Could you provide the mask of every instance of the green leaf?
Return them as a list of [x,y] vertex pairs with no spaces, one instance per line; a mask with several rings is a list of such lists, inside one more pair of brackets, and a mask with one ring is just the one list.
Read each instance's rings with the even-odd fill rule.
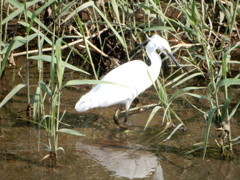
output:
[[165,139],[162,141],[164,142],[170,139],[171,139],[171,138],[178,129],[182,126],[184,126],[184,124],[179,124],[178,126],[174,128],[174,129],[169,136]]
[[93,6],[95,9],[104,20],[113,32],[114,34],[118,39],[125,49],[126,47],[126,42],[125,44],[123,39],[115,29],[112,25],[112,24],[108,19],[98,8],[99,7]]
[[202,99],[209,100],[209,98],[207,96],[193,93],[183,93],[189,95],[196,98]]
[[[36,31],[36,34],[41,36],[48,44],[52,46],[52,41],[45,35],[47,34],[42,33],[40,30],[33,27],[31,27],[31,31],[32,29],[35,33]],[[17,22],[20,24],[26,27],[29,27],[30,25],[28,23],[24,22]]]
[[67,16],[61,23],[62,25],[64,23],[70,19],[74,16],[77,15],[75,14],[91,6],[94,6],[94,2],[92,1],[88,1],[90,2],[87,2],[83,4],[76,9],[74,10],[76,11],[74,11]]
[[154,108],[151,113],[144,128],[144,130],[145,130],[151,121],[152,119],[155,115],[158,110],[162,108],[163,107],[158,106],[154,107]]
[[19,47],[20,47],[25,44],[26,44],[27,40],[28,42],[30,41],[36,37],[37,37],[37,35],[39,34],[35,33],[30,35],[29,34],[28,39],[24,38],[25,37],[18,36],[14,37],[14,39],[10,42],[9,46],[5,47],[1,52],[0,50],[0,54],[4,54],[8,52],[9,50],[11,51],[18,48]]
[[65,83],[63,87],[68,86],[78,85],[91,84],[106,84],[119,85],[127,88],[129,87],[119,84],[113,83],[113,82],[98,80],[93,80],[86,79],[82,80],[71,80]]
[[23,83],[22,84],[18,84],[15,88],[13,88],[3,100],[0,104],[0,108],[10,100],[16,93],[24,87],[28,85]]
[[[72,12],[71,11],[72,6],[78,3],[78,1],[74,1],[67,3],[67,1],[64,7],[62,7],[60,14],[56,17],[56,21],[57,23],[58,19],[61,19],[62,20],[64,15],[64,18],[66,16],[70,13],[68,12]],[[62,21],[61,25],[63,23]]]
[[[47,62],[51,62],[51,58],[53,57],[46,55],[39,55],[37,56],[33,56],[29,57],[29,59],[38,60],[46,61]],[[75,71],[81,72],[86,74],[90,75],[89,73],[74,66],[68,63],[64,62],[63,61],[63,65],[66,67]],[[54,63],[56,63],[56,59],[54,57]]]
[[42,81],[39,82],[39,83],[42,89],[50,96],[52,96],[52,92],[48,86]]
[[[16,10],[15,10],[9,15],[1,22],[2,25],[13,19],[17,16],[24,11],[24,5],[15,0],[5,0],[7,1],[17,8]],[[26,8],[28,8],[33,5],[37,4],[39,2],[43,0],[34,0],[32,1],[28,1],[26,4]],[[30,12],[29,10],[28,12]]]
[[240,100],[235,107],[234,107],[229,116],[229,121],[232,117],[236,112],[240,104]]
[[35,120],[37,116],[38,107],[40,100],[40,87],[37,87],[36,92],[34,96],[33,109],[33,119]]
[[[170,97],[170,101],[174,100],[175,98],[182,94],[186,94],[184,92],[192,90],[205,89],[205,87],[188,87],[184,88],[180,90],[175,93]],[[203,99],[205,99],[204,97]]]
[[[37,24],[49,33],[52,34],[54,33],[46,26],[40,21],[42,20],[40,20],[36,17],[35,16],[34,21],[36,24]],[[27,16],[30,18],[32,18],[32,13],[29,11],[27,11]]]
[[226,84],[226,86],[233,85],[240,85],[240,79],[236,79],[228,78],[229,79],[224,79],[220,81],[217,85],[217,89],[218,88],[221,86],[225,86]]
[[30,16],[31,16],[30,19],[30,24],[29,22],[31,28],[32,26],[32,25],[35,19],[42,11],[56,1],[54,0],[50,0],[46,1],[41,7],[34,11],[33,12]]
[[61,128],[63,129],[59,129],[58,132],[66,133],[69,134],[79,136],[85,136],[85,135],[77,131],[71,129]]
[[179,85],[180,85],[185,82],[188,81],[188,80],[198,76],[202,76],[202,72],[198,72],[200,73],[195,73],[190,75],[179,81],[173,86],[171,87],[173,88],[178,86]]
[[61,87],[62,83],[63,76],[64,72],[64,68],[66,67],[63,67],[63,64],[61,52],[62,52],[61,49],[62,38],[58,38],[56,42],[56,46],[55,44],[56,49],[55,53],[56,57],[57,70],[57,74],[59,87]]
[[203,159],[205,158],[208,144],[209,133],[210,131],[211,123],[213,119],[215,111],[220,107],[222,106],[215,106],[217,107],[213,107],[209,112],[208,110],[208,116],[206,129],[204,141],[204,150]]
[[[15,10],[2,21],[2,25],[13,19],[20,14],[24,12],[24,5],[16,0],[6,0],[18,9],[16,10]],[[30,19],[35,21],[35,22],[49,33],[52,34],[52,32],[35,16],[39,13],[40,13],[43,8],[53,3],[54,1],[55,0],[51,0],[47,2],[37,10],[32,13],[29,11],[27,11],[27,15]],[[43,0],[37,0],[33,1],[30,1],[26,3],[26,7],[27,9],[31,6],[36,4]]]
[[225,117],[227,117],[226,120],[229,120],[228,117],[229,119],[228,114],[228,108],[231,101],[231,96],[229,96],[229,98],[228,96],[226,100],[225,98],[224,104],[222,108],[221,116],[221,120],[224,121]]

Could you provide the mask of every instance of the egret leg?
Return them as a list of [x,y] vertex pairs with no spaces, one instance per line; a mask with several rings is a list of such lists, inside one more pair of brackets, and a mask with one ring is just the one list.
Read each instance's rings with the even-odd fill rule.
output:
[[127,124],[128,118],[128,113],[130,106],[132,102],[133,101],[128,101],[130,102],[126,103],[125,107],[126,111],[125,112],[124,125],[129,126],[131,125],[129,124]]
[[115,112],[113,119],[114,119],[114,123],[118,125],[120,125],[118,118],[118,115],[120,108],[119,104]]
[[125,125],[129,125],[127,124],[128,116],[128,110],[125,111],[124,126]]

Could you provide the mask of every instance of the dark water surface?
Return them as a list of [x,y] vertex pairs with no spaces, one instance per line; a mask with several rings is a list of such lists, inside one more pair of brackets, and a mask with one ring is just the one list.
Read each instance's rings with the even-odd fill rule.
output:
[[[36,126],[24,120],[26,112],[27,102],[25,94],[26,90],[22,90],[0,110],[0,179],[88,179],[92,180],[99,179],[151,179],[158,180],[165,179],[169,180],[176,179],[239,179],[240,175],[239,168],[240,164],[238,159],[228,162],[221,160],[220,153],[217,148],[209,151],[205,160],[202,160],[202,150],[195,153],[186,153],[200,146],[194,146],[194,144],[203,142],[206,124],[202,115],[181,100],[175,105],[175,110],[181,119],[186,125],[187,129],[176,132],[170,140],[163,143],[162,141],[173,131],[169,130],[165,136],[158,136],[159,132],[165,128],[162,122],[163,111],[159,111],[148,128],[144,131],[145,124],[151,112],[151,109],[141,112],[130,113],[129,122],[134,126],[127,129],[117,127],[113,122],[112,117],[115,107],[100,109],[94,109],[84,113],[77,113],[74,109],[75,104],[82,94],[88,91],[88,86],[71,87],[63,90],[62,95],[61,109],[67,111],[62,122],[70,124],[72,128],[86,135],[84,138],[66,134],[59,134],[59,146],[64,148],[64,152],[58,151],[57,163],[53,164],[50,160],[40,161],[47,153],[44,149],[43,143],[47,144],[46,133],[43,129],[39,131]],[[1,96],[3,97],[13,86],[22,82],[20,76],[16,75],[20,66],[9,70],[1,83]],[[157,96],[153,89],[151,88],[140,96],[140,104],[148,104],[157,103]],[[37,84],[37,68],[34,62],[31,66],[31,92],[33,95]],[[234,128],[231,129],[235,138],[239,132],[239,121],[233,119]],[[214,140],[218,135],[213,126],[210,135],[210,141],[214,146]],[[66,79],[77,79],[79,75],[70,71],[66,73]],[[239,150],[239,145],[234,146],[236,157],[238,158]],[[204,108],[205,102],[198,101],[198,106]],[[38,149],[38,139],[40,133],[40,137],[39,152]],[[175,124],[180,123],[174,119]],[[119,119],[122,123],[123,118]]]

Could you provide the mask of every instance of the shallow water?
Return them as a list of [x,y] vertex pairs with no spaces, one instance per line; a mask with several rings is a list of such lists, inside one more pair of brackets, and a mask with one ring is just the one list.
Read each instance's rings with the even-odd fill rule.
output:
[[[59,134],[59,146],[64,148],[64,152],[59,150],[56,165],[49,160],[39,161],[48,153],[44,149],[44,145],[40,143],[38,152],[38,139],[39,131],[36,126],[24,120],[26,112],[27,102],[25,94],[25,90],[22,90],[0,110],[0,121],[1,125],[0,142],[0,179],[95,179],[153,179],[157,180],[166,179],[239,179],[240,175],[239,168],[240,164],[237,159],[230,162],[221,160],[219,151],[213,150],[207,154],[207,158],[202,161],[202,150],[195,153],[186,153],[196,148],[193,144],[202,142],[204,138],[205,124],[203,116],[191,107],[188,107],[181,98],[175,105],[174,109],[185,124],[187,129],[176,132],[171,139],[163,143],[162,141],[171,133],[172,129],[168,130],[164,136],[158,136],[159,132],[163,130],[162,120],[163,112],[159,111],[154,118],[153,121],[145,131],[143,130],[147,119],[151,113],[151,109],[141,112],[136,112],[130,113],[129,121],[133,126],[126,129],[120,128],[113,123],[112,117],[115,107],[96,109],[83,113],[77,113],[74,109],[74,105],[80,96],[89,90],[89,86],[81,86],[64,89],[62,93],[62,102],[61,109],[67,111],[62,122],[70,124],[72,128],[86,135],[87,136],[81,137],[65,134]],[[17,74],[14,79],[12,75],[18,71],[18,69],[12,68],[5,76],[1,84],[1,96],[3,96],[15,85],[23,81]],[[157,99],[154,89],[150,88],[139,97],[140,101],[140,105],[156,103]],[[36,67],[33,62],[31,66],[31,91],[33,95],[37,80]],[[232,119],[234,126],[232,130],[235,137],[239,134],[239,120]],[[40,139],[41,143],[47,143],[45,132],[42,128],[40,131]],[[210,134],[210,140],[212,143],[219,133],[212,130]],[[69,71],[66,74],[66,78],[77,79],[76,74]],[[239,145],[234,146],[236,158],[239,156]],[[204,108],[206,102],[202,101],[197,101],[198,105]],[[121,115],[120,121],[124,120]],[[178,124],[177,120],[173,121]]]

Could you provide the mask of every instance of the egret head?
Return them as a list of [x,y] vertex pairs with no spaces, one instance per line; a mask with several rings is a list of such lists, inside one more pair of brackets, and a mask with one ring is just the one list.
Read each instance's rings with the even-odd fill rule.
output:
[[156,50],[157,49],[158,49],[165,54],[167,53],[165,52],[171,52],[171,49],[169,43],[163,38],[156,34],[151,37],[147,39],[151,40],[150,41],[149,44],[151,44],[152,48]]
[[172,53],[169,43],[163,38],[156,34],[151,37],[152,38],[146,37],[150,40],[148,44],[149,44],[149,45],[154,51],[158,49],[163,53],[169,56],[170,60],[171,58],[175,64],[179,67],[180,67],[180,65],[175,58]]

